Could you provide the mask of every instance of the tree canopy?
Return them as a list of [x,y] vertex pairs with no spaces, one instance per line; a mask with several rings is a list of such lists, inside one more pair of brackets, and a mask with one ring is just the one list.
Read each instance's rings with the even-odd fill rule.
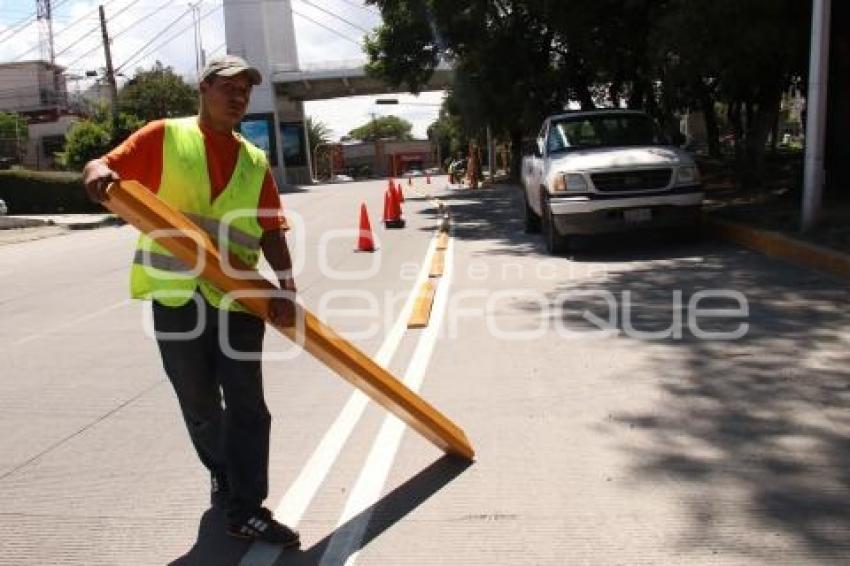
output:
[[445,161],[451,159],[459,153],[466,154],[466,149],[464,146],[464,138],[457,113],[451,111],[449,105],[445,103],[440,110],[438,119],[430,125],[427,131],[428,138],[434,143],[439,145],[439,154]]
[[14,113],[10,113],[0,112],[0,158],[11,158],[16,161],[26,145],[28,138],[28,124],[26,118]]
[[330,143],[331,139],[331,131],[325,123],[321,121],[308,116],[305,120],[306,128],[308,132],[311,152],[315,153],[317,146]]
[[131,133],[145,124],[134,115],[123,112],[119,114],[117,127],[112,132],[111,116],[108,105],[104,103],[97,103],[92,117],[74,124],[65,135],[66,141],[64,150],[60,156],[60,161],[65,168],[76,170],[82,169],[89,160],[103,156],[119,141],[123,140]]
[[450,97],[465,134],[475,137],[489,124],[498,135],[511,138],[517,156],[522,137],[533,134],[545,115],[572,107],[625,106],[647,110],[664,125],[672,125],[675,111],[691,108],[705,111],[713,153],[719,151],[716,110],[718,102],[727,109],[739,152],[756,163],[778,112],[782,91],[805,76],[811,4],[792,0],[553,0],[366,0],[380,9],[384,23],[365,39],[369,73],[417,93],[442,59],[453,64],[457,74]]
[[378,139],[387,139],[408,140],[412,139],[412,124],[405,120],[396,116],[379,117],[361,126],[350,131],[348,136],[361,141],[374,141]]
[[170,68],[157,62],[149,69],[139,69],[118,93],[119,115],[118,122],[113,129],[109,105],[105,102],[95,103],[91,118],[78,122],[67,132],[65,149],[60,160],[66,168],[81,169],[89,160],[103,155],[147,122],[158,119],[191,115],[198,112],[198,93]]
[[158,61],[149,69],[138,69],[133,77],[119,90],[118,101],[121,111],[135,116],[144,122],[165,118],[188,116],[196,114],[198,110],[198,94],[196,90],[184,82],[182,78],[174,72],[172,67],[165,67]]
[[100,157],[109,151],[111,144],[111,134],[107,124],[90,120],[84,120],[73,125],[66,135],[66,144],[62,159],[64,166],[70,169],[77,170],[82,169],[88,161]]

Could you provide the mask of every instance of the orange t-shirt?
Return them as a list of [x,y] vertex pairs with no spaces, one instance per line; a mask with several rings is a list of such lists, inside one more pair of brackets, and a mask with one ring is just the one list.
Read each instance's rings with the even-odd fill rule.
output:
[[[158,120],[149,123],[135,132],[121,144],[104,157],[105,163],[123,179],[138,181],[155,193],[159,190],[161,180],[163,163],[163,147],[165,132],[165,120]],[[221,133],[199,125],[204,138],[211,189],[211,197],[213,201],[225,189],[235,169],[240,147],[240,143],[232,133]],[[265,231],[288,228],[276,184],[269,170],[267,170],[258,202],[258,222]]]

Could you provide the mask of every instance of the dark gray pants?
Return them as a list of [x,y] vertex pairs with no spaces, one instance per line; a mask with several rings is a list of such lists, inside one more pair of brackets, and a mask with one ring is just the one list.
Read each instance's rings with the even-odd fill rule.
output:
[[[191,440],[202,462],[211,473],[226,480],[230,490],[227,514],[234,520],[260,507],[268,492],[268,456],[271,418],[264,400],[261,363],[260,359],[265,328],[264,322],[251,314],[221,311],[210,305],[197,293],[193,300],[181,307],[172,308],[153,303],[154,325],[165,371],[175,390]],[[240,360],[228,355],[225,349],[226,340],[236,352],[254,354],[254,360]],[[196,336],[177,338],[164,336],[163,333],[188,333],[197,328]],[[206,317],[198,328],[199,310]]]

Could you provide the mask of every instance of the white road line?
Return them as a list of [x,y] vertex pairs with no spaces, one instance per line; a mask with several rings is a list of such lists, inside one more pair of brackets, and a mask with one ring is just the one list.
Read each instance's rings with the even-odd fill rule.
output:
[[[371,512],[367,510],[379,499],[397,452],[406,427],[395,415],[388,415],[385,419],[338,522],[337,527],[320,562],[320,566],[353,566],[359,554],[359,549],[371,518]],[[437,341],[445,314],[452,277],[453,247],[450,243],[446,252],[445,270],[438,289],[429,324],[422,333],[413,356],[404,376],[404,383],[414,392],[418,391],[422,383]]]
[[[368,397],[357,389],[352,394],[335,420],[329,428],[295,480],[284,495],[274,512],[277,519],[291,527],[297,526],[319,489],[362,415],[368,403]],[[417,295],[417,291],[429,276],[431,262],[436,248],[436,239],[432,239],[416,281],[406,302],[393,326],[375,356],[375,362],[387,369],[403,338]],[[238,566],[269,566],[276,561],[281,552],[280,547],[259,542],[255,542],[241,560]]]

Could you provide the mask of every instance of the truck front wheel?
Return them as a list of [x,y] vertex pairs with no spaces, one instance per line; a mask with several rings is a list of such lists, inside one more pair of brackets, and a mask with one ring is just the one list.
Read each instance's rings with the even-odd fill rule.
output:
[[555,226],[554,217],[550,206],[548,194],[544,192],[542,203],[542,231],[547,251],[552,255],[559,255],[563,254],[568,250],[569,244],[569,240],[568,236],[560,234]]
[[524,232],[530,234],[540,232],[540,216],[537,215],[531,207],[529,203],[527,190],[523,190],[524,218]]

